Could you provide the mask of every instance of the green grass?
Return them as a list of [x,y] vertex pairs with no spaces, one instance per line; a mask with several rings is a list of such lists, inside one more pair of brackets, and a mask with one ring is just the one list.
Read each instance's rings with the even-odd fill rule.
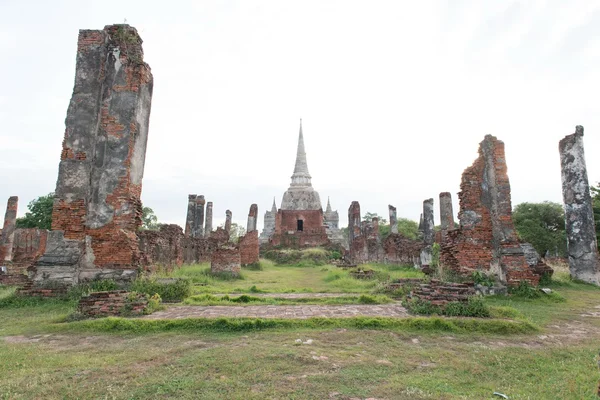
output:
[[[235,280],[220,279],[205,272],[209,267],[208,263],[181,267],[168,274],[163,274],[164,277],[178,277],[190,279],[194,285],[194,294],[207,293],[251,293],[252,286],[262,292],[279,293],[302,292],[312,292],[371,293],[381,282],[389,279],[408,278],[421,278],[425,275],[411,267],[373,264],[361,265],[362,269],[374,269],[377,273],[377,279],[365,280],[359,280],[351,277],[348,271],[332,265],[318,266],[279,266],[270,260],[260,259],[262,270],[242,269],[243,279]],[[318,251],[323,249],[313,249]]]
[[[100,398],[131,399],[159,398],[206,399],[343,399],[347,398],[414,399],[491,399],[494,391],[504,393],[512,399],[593,399],[600,375],[595,362],[600,336],[600,318],[580,316],[600,305],[600,289],[565,279],[564,274],[557,274],[549,285],[557,294],[532,298],[517,296],[484,298],[491,319],[430,317],[392,318],[313,318],[304,320],[239,318],[158,320],[111,318],[65,323],[65,318],[75,310],[75,301],[17,298],[12,289],[0,288],[0,399],[61,398],[93,399]],[[202,274],[208,265],[181,268],[171,274],[206,283],[205,293],[248,293],[249,304],[264,304],[253,292],[318,291],[341,292],[337,283],[349,280],[346,272],[333,267],[277,267],[267,262],[262,271],[243,270],[244,279],[235,281],[221,280]],[[340,286],[349,289],[340,302],[380,297],[368,294],[381,283],[376,278],[375,282],[352,280]],[[367,266],[391,277],[409,276],[415,272],[404,267]],[[573,338],[573,324],[587,333]],[[296,299],[297,304],[313,300]],[[202,299],[201,294],[188,299]]]

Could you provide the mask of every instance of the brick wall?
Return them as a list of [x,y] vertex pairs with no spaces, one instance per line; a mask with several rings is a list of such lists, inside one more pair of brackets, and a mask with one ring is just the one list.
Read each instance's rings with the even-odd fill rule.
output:
[[[276,246],[293,247],[291,248],[304,247],[321,246],[330,244],[324,223],[322,210],[282,210],[280,209],[275,218],[275,232],[271,238],[270,244]],[[303,231],[297,231],[297,220],[303,220]]]
[[401,234],[391,234],[383,241],[384,261],[385,263],[412,265],[418,264],[420,253],[424,245],[422,241],[408,239]]
[[112,291],[95,292],[81,298],[77,308],[80,313],[87,317],[98,317],[119,316],[123,315],[128,316],[143,315],[148,305],[148,300],[145,294],[137,293],[135,295],[129,292],[120,290]]
[[254,230],[241,237],[239,241],[239,249],[241,261],[241,265],[247,265],[259,262],[259,248],[258,231]]
[[214,273],[224,273],[222,272],[230,273],[234,275],[239,275],[241,271],[241,260],[239,248],[231,246],[217,248],[211,255],[211,272]]

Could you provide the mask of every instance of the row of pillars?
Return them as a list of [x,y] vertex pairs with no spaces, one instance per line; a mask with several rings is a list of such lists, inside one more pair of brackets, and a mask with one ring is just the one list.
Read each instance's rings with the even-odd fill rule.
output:
[[[213,203],[205,201],[204,195],[189,194],[188,199],[188,206],[185,229],[185,235],[191,237],[197,238],[206,237],[210,237],[212,231],[213,213]],[[257,204],[252,204],[249,211],[247,225],[247,232],[251,232],[257,229],[257,224],[258,208]],[[231,230],[232,218],[232,212],[226,209],[225,231],[229,234]],[[206,217],[204,207],[206,203]]]
[[[423,212],[421,215],[419,225],[419,229],[423,234],[423,239],[426,245],[431,245],[435,242],[434,221],[434,200],[432,198],[423,201]],[[446,236],[448,231],[454,229],[454,218],[451,194],[448,192],[443,192],[439,194],[440,204],[441,232],[443,240]],[[389,218],[391,229],[391,233],[398,233],[398,227],[396,207],[389,205]]]

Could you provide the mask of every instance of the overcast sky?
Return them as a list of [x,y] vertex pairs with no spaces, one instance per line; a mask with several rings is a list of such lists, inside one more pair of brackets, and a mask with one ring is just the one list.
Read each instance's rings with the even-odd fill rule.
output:
[[521,202],[562,201],[558,141],[583,124],[589,182],[600,181],[600,110],[600,1],[307,1],[48,1],[0,0],[0,142],[2,158],[0,172],[0,205],[12,194],[20,197],[19,215],[24,215],[28,201],[55,189],[66,112],[73,86],[78,29],[101,29],[107,24],[128,22],[143,36],[145,56],[155,78],[142,200],[154,209],[160,221],[184,225],[188,193],[202,194],[214,204],[215,226],[222,222],[227,208],[244,227],[250,203],[258,203],[260,218],[276,196],[278,207],[294,168],[299,121],[302,117],[309,170],[325,207],[328,195],[345,227],[350,202],[358,199],[363,212],[371,211],[387,217],[387,204],[396,205],[398,216],[418,220],[424,198],[434,197],[437,223],[439,192],[451,191],[456,213],[461,172],[476,159],[478,146],[485,134],[493,134],[505,142],[513,206]]

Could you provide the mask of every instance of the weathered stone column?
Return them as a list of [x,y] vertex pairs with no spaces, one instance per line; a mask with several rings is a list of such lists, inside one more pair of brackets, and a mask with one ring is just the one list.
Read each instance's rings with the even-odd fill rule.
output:
[[348,231],[349,239],[350,245],[354,238],[361,235],[361,222],[360,205],[358,201],[353,201],[348,211]]
[[134,27],[123,25],[108,25],[102,30],[80,30],[77,48],[77,60],[74,89],[68,110],[52,216],[52,231],[49,236],[45,254],[38,260],[35,280],[59,280],[69,284],[75,283],[80,279],[92,279],[98,276],[127,278],[135,275],[140,260],[137,231],[141,224],[142,211],[141,196],[153,85],[153,78],[149,66],[143,60],[142,40]]
[[249,211],[247,222],[247,233],[257,230],[256,225],[257,227],[257,223],[258,209],[257,204],[252,204]]
[[567,136],[560,141],[559,148],[561,163],[562,189],[565,212],[567,240],[568,253],[570,273],[573,278],[600,286],[600,276],[596,234],[593,213],[592,202],[587,174],[583,141],[584,128],[578,125],[575,133]]
[[198,238],[204,237],[204,226],[205,212],[204,207],[206,203],[204,195],[199,195],[196,199],[196,206],[195,217],[194,228],[192,236]]
[[211,236],[212,231],[213,213],[213,202],[207,202],[206,205],[206,215],[205,232],[204,236],[207,238]]
[[454,229],[454,220],[452,202],[451,193],[447,192],[443,192],[439,194],[440,204],[440,208],[441,230],[442,240],[445,240],[448,231]]
[[12,261],[12,252],[14,239],[14,235],[16,227],[16,219],[18,207],[18,196],[12,196],[8,199],[2,233],[0,240],[0,263]]
[[188,197],[188,204],[186,220],[185,229],[185,236],[188,237],[192,236],[195,229],[195,220],[196,206],[196,202],[197,194],[189,194]]
[[224,228],[228,235],[230,234],[231,229],[232,217],[232,213],[230,210],[226,210],[226,215],[225,226]]
[[431,265],[433,252],[432,248],[435,238],[434,226],[433,199],[431,198],[423,201],[423,222],[422,226],[423,230],[423,239],[425,246],[421,252],[421,263],[422,267],[427,267]]
[[391,233],[396,234],[398,233],[397,212],[395,207],[391,205],[388,205],[389,213],[389,217],[390,223]]

